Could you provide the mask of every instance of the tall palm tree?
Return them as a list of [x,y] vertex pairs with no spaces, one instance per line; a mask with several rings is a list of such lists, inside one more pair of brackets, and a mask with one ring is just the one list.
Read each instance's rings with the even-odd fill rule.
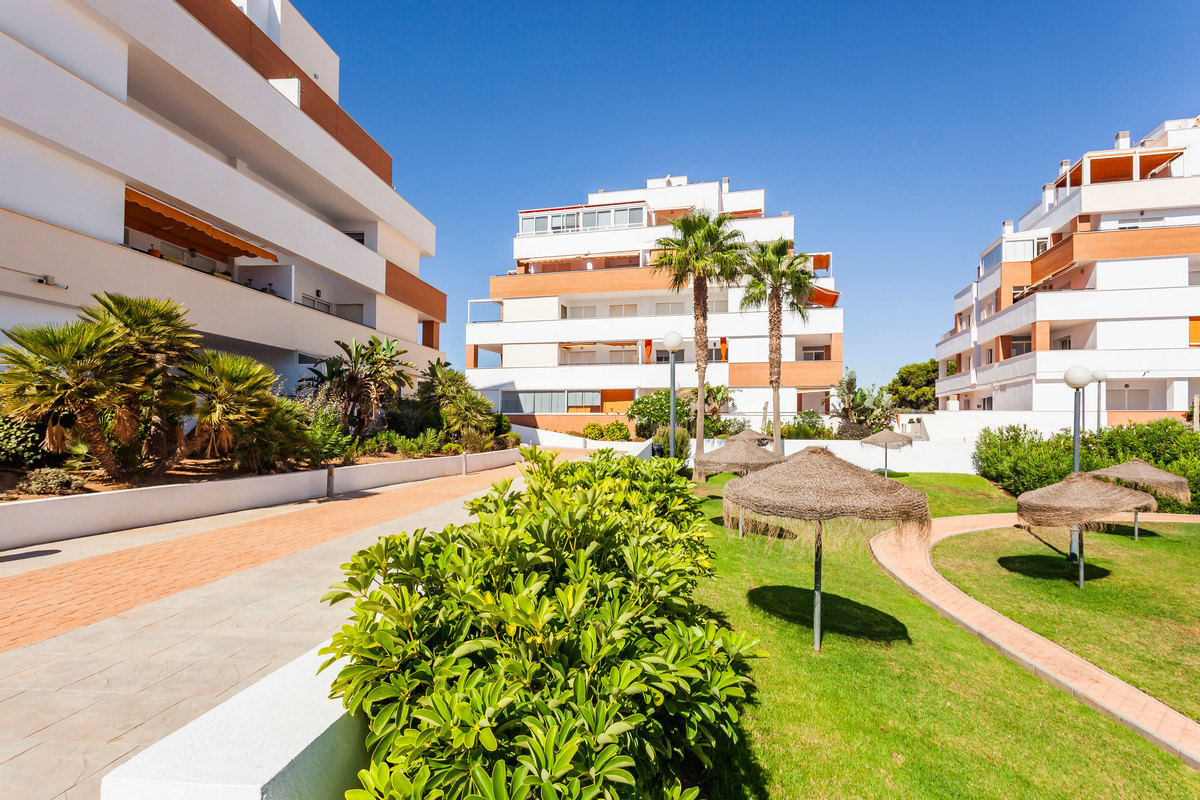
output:
[[184,367],[185,377],[182,383],[196,396],[197,404],[195,410],[196,424],[186,450],[194,451],[202,445],[208,458],[227,452],[232,445],[236,429],[262,422],[277,404],[271,392],[276,376],[271,367],[247,356],[203,349],[195,355],[192,363]]
[[[656,245],[661,251],[653,270],[667,275],[672,291],[681,291],[692,286],[694,313],[694,339],[698,393],[704,391],[708,358],[707,316],[709,281],[724,285],[735,279],[745,246],[741,240],[741,234],[730,226],[731,215],[727,214],[713,215],[704,211],[695,211],[671,221],[674,235],[658,239]],[[696,455],[703,454],[705,403],[696,403]]]
[[58,325],[17,326],[4,332],[15,345],[0,345],[0,362],[9,365],[0,375],[0,409],[12,416],[28,422],[46,421],[48,426],[47,444],[61,443],[62,418],[65,413],[73,415],[90,453],[110,479],[119,480],[126,478],[126,471],[114,454],[104,433],[102,416],[119,407],[123,396],[137,389],[139,384],[136,366],[121,349],[121,336],[111,325],[80,321]]
[[784,309],[796,313],[807,323],[808,315],[805,303],[811,298],[814,287],[809,257],[804,253],[789,254],[789,242],[781,238],[771,242],[758,242],[748,251],[741,269],[742,276],[747,279],[741,306],[743,310],[761,308],[765,303],[768,313],[769,353],[769,380],[772,391],[773,413],[772,437],[774,452],[782,454],[780,406],[781,366],[781,338],[782,316]]

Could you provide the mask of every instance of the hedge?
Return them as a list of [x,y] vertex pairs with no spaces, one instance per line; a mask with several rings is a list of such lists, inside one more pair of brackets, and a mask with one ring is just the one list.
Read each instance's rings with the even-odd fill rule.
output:
[[601,451],[585,462],[555,463],[553,455],[525,449],[527,489],[515,493],[507,480],[467,506],[475,518],[468,525],[391,536],[356,554],[344,568],[346,578],[325,597],[330,603],[353,600],[352,617],[323,652],[347,660],[334,682],[332,694],[369,721],[370,767],[359,774],[362,788],[346,793],[349,800],[428,798],[650,798],[661,800],[698,797],[698,789],[683,784],[698,764],[710,766],[715,747],[736,740],[740,705],[750,688],[745,659],[754,655],[755,642],[726,628],[692,596],[695,585],[712,573],[699,502],[675,460],[642,461]]

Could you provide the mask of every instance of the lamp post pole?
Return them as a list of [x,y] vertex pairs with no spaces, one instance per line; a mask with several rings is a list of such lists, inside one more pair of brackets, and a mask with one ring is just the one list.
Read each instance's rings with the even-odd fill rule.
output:
[[[1092,379],[1092,372],[1083,366],[1073,366],[1064,372],[1064,382],[1074,390],[1074,409],[1072,459],[1072,473],[1080,472],[1080,430],[1083,423],[1083,389]],[[1070,553],[1078,564],[1078,587],[1082,590],[1084,583],[1084,569],[1083,536],[1078,526],[1071,526]]]
[[1096,382],[1096,390],[1097,394],[1096,401],[1096,432],[1099,433],[1102,427],[1101,413],[1102,397],[1102,383],[1107,379],[1107,374],[1105,370],[1101,369],[1092,370],[1092,380]]
[[670,398],[669,421],[670,428],[669,435],[669,457],[673,459],[676,455],[676,385],[675,374],[676,354],[682,345],[682,337],[677,331],[670,331],[663,336],[663,345],[669,351]]

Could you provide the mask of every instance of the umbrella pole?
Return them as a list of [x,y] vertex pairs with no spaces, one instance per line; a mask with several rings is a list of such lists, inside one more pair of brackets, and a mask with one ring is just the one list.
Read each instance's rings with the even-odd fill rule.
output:
[[888,449],[885,445],[884,451],[885,455],[885,477],[888,477]]
[[1139,536],[1139,532],[1138,517],[1139,513],[1138,510],[1134,510],[1134,525],[1133,529],[1134,535],[1134,542],[1138,541]]
[[739,507],[738,520],[738,528],[739,538],[744,537],[743,526],[743,509]]
[[818,520],[816,524],[814,577],[813,614],[814,651],[820,651],[821,647],[821,589],[822,555],[823,545],[822,540],[822,521]]
[[1084,556],[1084,540],[1083,531],[1081,527],[1078,534],[1078,585],[1081,590],[1084,588],[1085,575]]

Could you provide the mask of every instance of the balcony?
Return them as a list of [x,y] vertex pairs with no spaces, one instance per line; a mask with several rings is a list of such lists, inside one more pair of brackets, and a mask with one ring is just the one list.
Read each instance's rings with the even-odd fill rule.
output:
[[1083,261],[1110,260],[1186,255],[1200,252],[1200,226],[1195,225],[1139,228],[1127,230],[1074,232],[1031,261],[1031,278],[1036,283],[1054,275],[1070,265]]

